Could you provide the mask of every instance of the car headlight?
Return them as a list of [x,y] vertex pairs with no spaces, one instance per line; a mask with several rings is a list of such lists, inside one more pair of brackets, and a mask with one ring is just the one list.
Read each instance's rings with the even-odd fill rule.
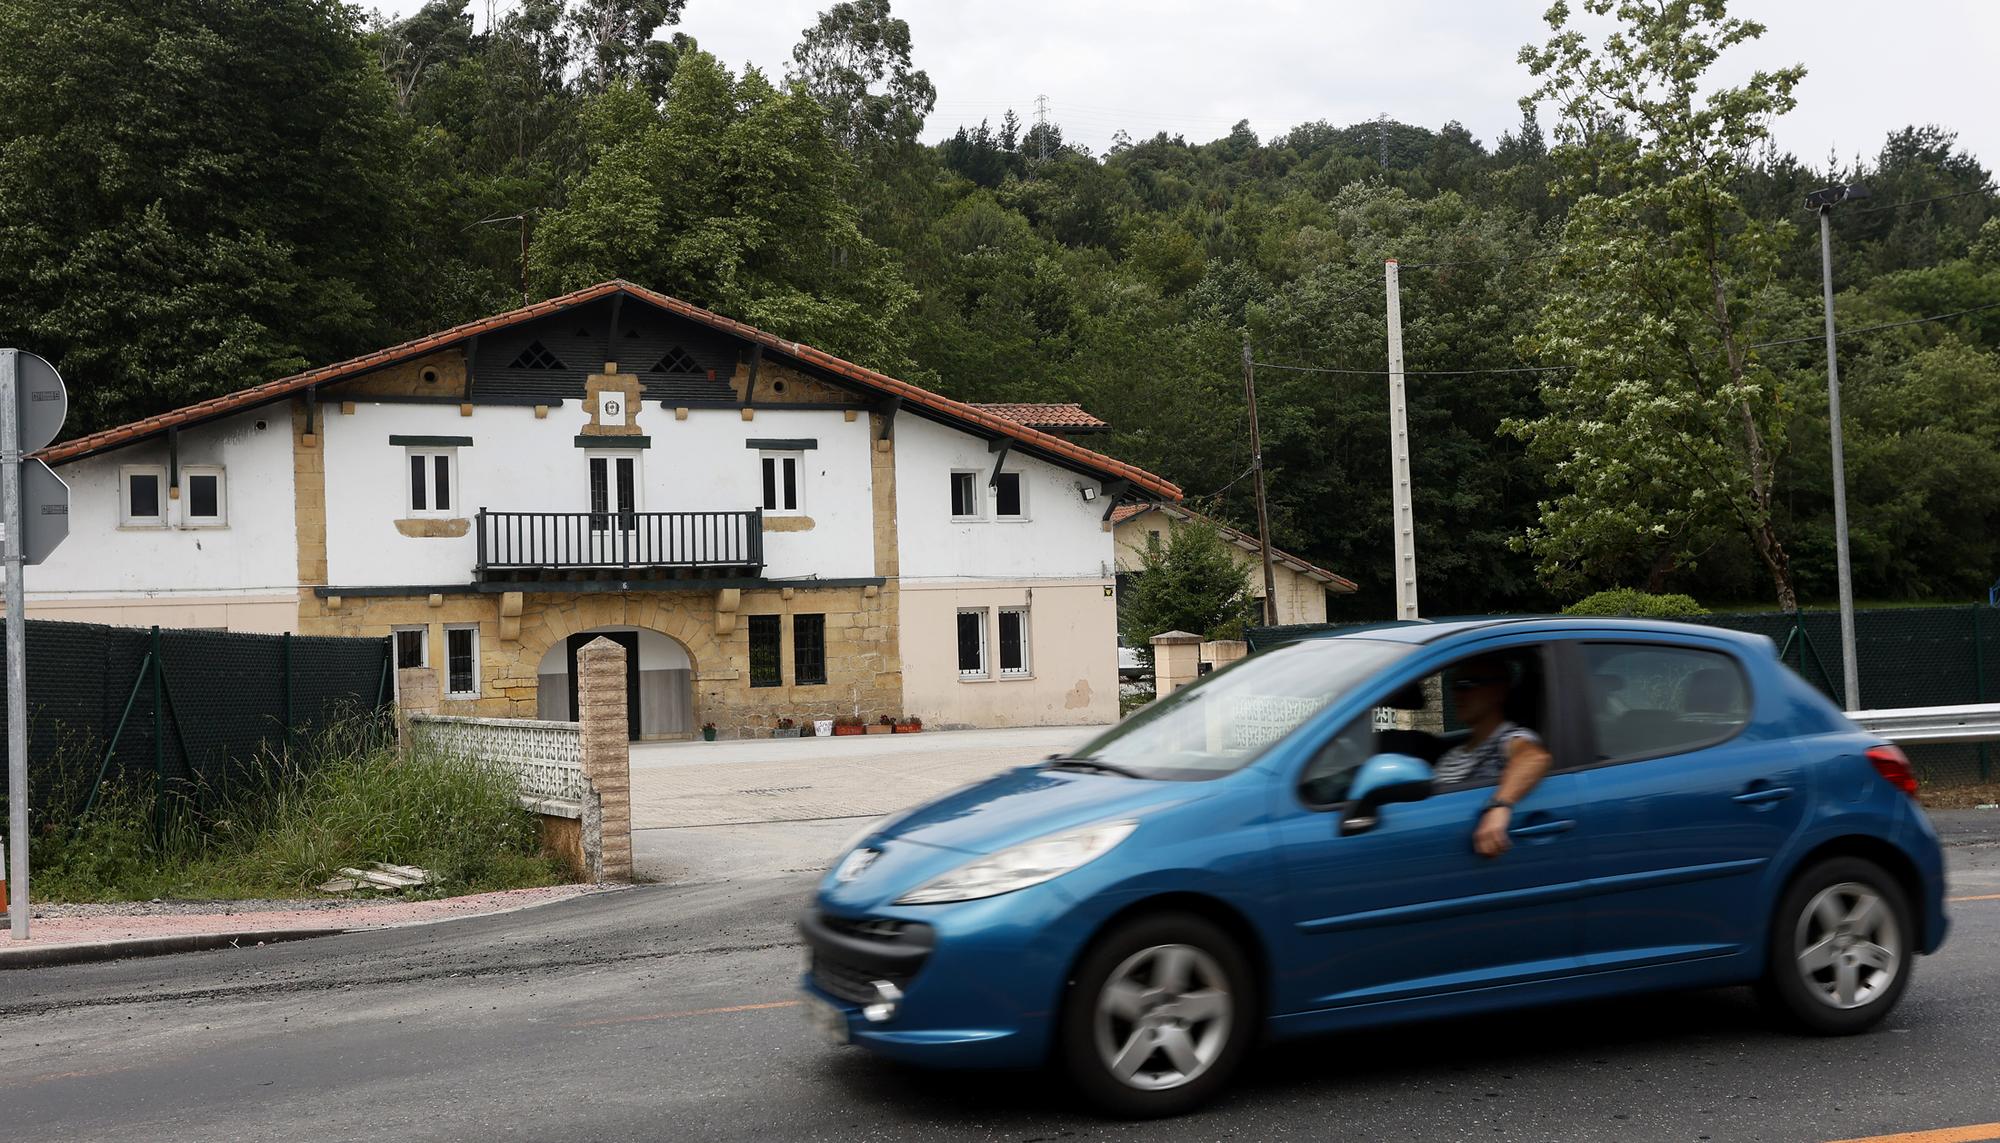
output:
[[967,863],[924,884],[897,899],[899,905],[933,904],[979,899],[1004,894],[1045,882],[1075,869],[1105,854],[1127,837],[1137,826],[1137,820],[1123,820],[1093,825],[1038,838]]

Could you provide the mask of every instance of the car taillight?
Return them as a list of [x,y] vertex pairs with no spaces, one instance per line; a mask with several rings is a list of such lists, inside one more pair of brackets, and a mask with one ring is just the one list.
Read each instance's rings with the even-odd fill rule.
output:
[[1919,785],[1911,764],[1902,750],[1894,745],[1882,745],[1867,750],[1866,756],[1880,776],[1905,794],[1913,798],[1917,797]]

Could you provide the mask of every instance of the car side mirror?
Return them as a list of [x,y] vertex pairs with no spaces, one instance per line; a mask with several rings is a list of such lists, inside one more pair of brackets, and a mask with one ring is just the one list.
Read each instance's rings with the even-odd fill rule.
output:
[[1379,824],[1381,807],[1389,803],[1419,801],[1430,797],[1434,773],[1429,765],[1416,757],[1399,754],[1379,754],[1370,758],[1361,766],[1350,787],[1349,805],[1340,822],[1340,833],[1345,836],[1366,832]]

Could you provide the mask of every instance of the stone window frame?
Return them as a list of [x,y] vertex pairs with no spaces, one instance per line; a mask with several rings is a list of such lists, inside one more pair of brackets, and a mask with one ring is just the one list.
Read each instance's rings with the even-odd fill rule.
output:
[[[181,465],[180,477],[185,493],[179,526],[183,528],[206,529],[219,529],[228,527],[227,481],[224,466],[216,464]],[[192,485],[195,478],[212,477],[215,481],[216,514],[208,516],[198,516],[193,513]]]
[[[119,467],[119,528],[146,529],[166,528],[167,524],[167,506],[166,466],[157,464],[130,464]],[[155,480],[155,514],[151,516],[137,516],[132,513],[132,480],[138,476],[152,476]]]
[[[478,623],[445,624],[444,633],[444,662],[440,665],[443,676],[445,698],[456,700],[475,699],[481,696],[480,632]],[[470,689],[461,689],[452,687],[452,636],[458,633],[467,633],[470,637]]]
[[[996,608],[995,654],[998,677],[1008,679],[1032,678],[1033,658],[1031,648],[1031,632],[1030,609],[1025,606]],[[1011,614],[1019,616],[1019,637],[1020,665],[1011,668],[1005,665],[1004,652],[1005,644],[1004,629],[1005,617]]]
[[[457,505],[464,500],[457,446],[420,446],[405,446],[402,479],[404,490],[403,507],[408,519],[455,519],[463,517]],[[411,462],[419,458],[425,459],[425,507],[416,507],[417,485]],[[448,504],[441,508],[436,506],[436,471],[439,458],[445,462]]]
[[[749,686],[753,689],[771,689],[783,686],[783,665],[784,625],[782,615],[771,613],[745,616],[746,640],[746,674]],[[769,620],[774,639],[771,650],[775,660],[771,674],[766,681],[760,681],[756,671],[756,649],[757,631],[763,620]]]
[[[975,469],[956,468],[951,470],[948,488],[948,505],[952,510],[950,519],[955,522],[979,522],[985,519],[985,499],[981,491],[981,478],[983,473]],[[969,487],[970,506],[972,510],[969,514],[957,513],[955,499],[961,478],[966,480]]]
[[[988,614],[991,609],[986,607],[960,607],[955,610],[954,631],[954,658],[958,665],[958,675],[961,682],[973,682],[986,681],[992,678],[991,645]],[[963,647],[960,641],[964,619],[968,616],[976,617],[978,637],[978,664],[976,668],[969,669],[964,666],[962,657]]]

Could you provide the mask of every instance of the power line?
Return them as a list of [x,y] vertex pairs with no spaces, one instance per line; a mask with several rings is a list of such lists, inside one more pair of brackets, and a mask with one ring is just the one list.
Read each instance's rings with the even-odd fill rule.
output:
[[1975,195],[1992,194],[1996,188],[1990,184],[1975,189],[1919,199],[1855,209],[1846,213],[1855,215],[1866,214],[1955,199]]
[[[1971,314],[2000,308],[2000,301],[1947,313],[1838,331],[1840,338],[1897,328],[1949,320]],[[1534,373],[1568,371],[1581,367],[1571,364],[1544,366],[1501,367],[1457,370],[1403,370],[1405,376],[1457,376]],[[1385,369],[1355,369],[1296,365],[1262,361],[1256,361],[1256,367],[1299,372],[1346,375],[1387,376],[1389,371]],[[1744,348],[1756,349],[1823,341],[1823,335],[1809,336],[1754,343]]]

